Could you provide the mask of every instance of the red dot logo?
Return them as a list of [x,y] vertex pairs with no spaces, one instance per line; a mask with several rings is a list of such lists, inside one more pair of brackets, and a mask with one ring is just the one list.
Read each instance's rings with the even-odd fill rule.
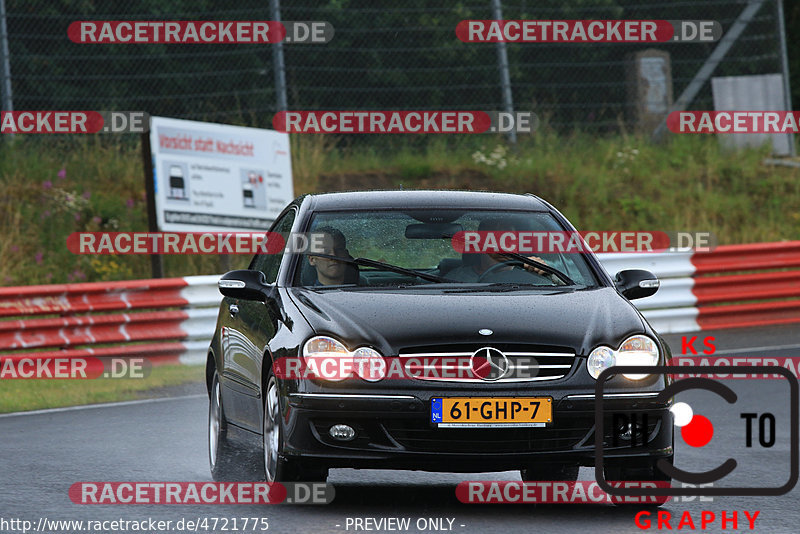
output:
[[706,417],[699,414],[694,414],[692,409],[687,403],[679,402],[672,406],[670,410],[673,414],[674,418],[674,424],[681,428],[681,435],[684,441],[689,445],[693,447],[702,447],[709,443],[713,436],[714,431],[711,421]]
[[703,415],[695,414],[689,423],[681,428],[681,435],[684,441],[689,445],[693,447],[701,447],[709,443],[713,436],[713,426],[710,420]]

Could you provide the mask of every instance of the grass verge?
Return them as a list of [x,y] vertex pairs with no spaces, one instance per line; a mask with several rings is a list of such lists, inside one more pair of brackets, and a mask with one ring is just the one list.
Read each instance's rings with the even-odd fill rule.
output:
[[53,379],[13,380],[0,380],[0,413],[5,413],[71,406],[131,400],[149,397],[147,393],[156,389],[190,383],[202,382],[204,378],[204,365],[185,366],[181,365],[165,365],[153,368],[151,373],[146,378],[134,379],[57,380]]
[[[622,135],[600,137],[579,132],[566,136],[543,130],[534,135],[520,137],[517,147],[510,147],[502,136],[387,136],[343,138],[312,134],[291,136],[293,171],[296,195],[324,190],[405,188],[476,189],[538,194],[561,210],[581,230],[712,231],[722,244],[800,239],[800,169],[764,165],[769,148],[733,152],[722,149],[714,136],[674,136],[666,143],[656,145],[641,137]],[[83,231],[147,231],[143,175],[139,141],[86,138],[59,141],[31,138],[0,144],[0,255],[0,286],[150,278],[150,262],[148,256],[75,256],[65,248],[68,234]],[[216,256],[164,256],[166,276],[216,273],[225,270]],[[245,268],[250,258],[235,255],[225,269]]]

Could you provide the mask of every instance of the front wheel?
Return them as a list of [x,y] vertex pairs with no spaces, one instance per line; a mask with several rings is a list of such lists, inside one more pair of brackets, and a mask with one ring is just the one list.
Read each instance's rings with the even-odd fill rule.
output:
[[327,477],[327,471],[319,469],[310,469],[302,465],[299,460],[291,460],[284,457],[283,450],[283,431],[281,422],[280,396],[277,381],[274,375],[270,372],[265,391],[264,399],[264,418],[262,430],[264,462],[264,474],[266,482],[283,482],[306,481],[324,482]]
[[237,461],[239,454],[237,450],[228,438],[228,429],[222,403],[221,388],[218,374],[215,370],[209,395],[208,428],[208,453],[210,469],[212,477],[215,481],[245,480]]

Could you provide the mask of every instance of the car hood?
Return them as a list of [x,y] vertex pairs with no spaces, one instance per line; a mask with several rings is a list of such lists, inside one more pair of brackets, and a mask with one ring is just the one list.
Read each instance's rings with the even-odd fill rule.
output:
[[[396,354],[403,349],[418,346],[476,343],[519,343],[568,348],[585,356],[598,344],[618,345],[627,335],[649,331],[637,310],[612,287],[586,290],[487,292],[470,293],[407,289],[341,290],[314,290],[294,288],[288,292],[316,333],[333,335],[346,343],[351,349],[359,345],[372,345],[386,355]],[[494,333],[485,337],[477,332],[487,328]]]

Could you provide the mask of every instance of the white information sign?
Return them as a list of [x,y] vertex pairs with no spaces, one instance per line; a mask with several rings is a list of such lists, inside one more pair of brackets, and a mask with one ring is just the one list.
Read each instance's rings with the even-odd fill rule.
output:
[[158,117],[151,117],[150,136],[157,226],[160,231],[183,232],[224,231],[266,231],[281,211],[294,197],[288,134],[269,130]]

